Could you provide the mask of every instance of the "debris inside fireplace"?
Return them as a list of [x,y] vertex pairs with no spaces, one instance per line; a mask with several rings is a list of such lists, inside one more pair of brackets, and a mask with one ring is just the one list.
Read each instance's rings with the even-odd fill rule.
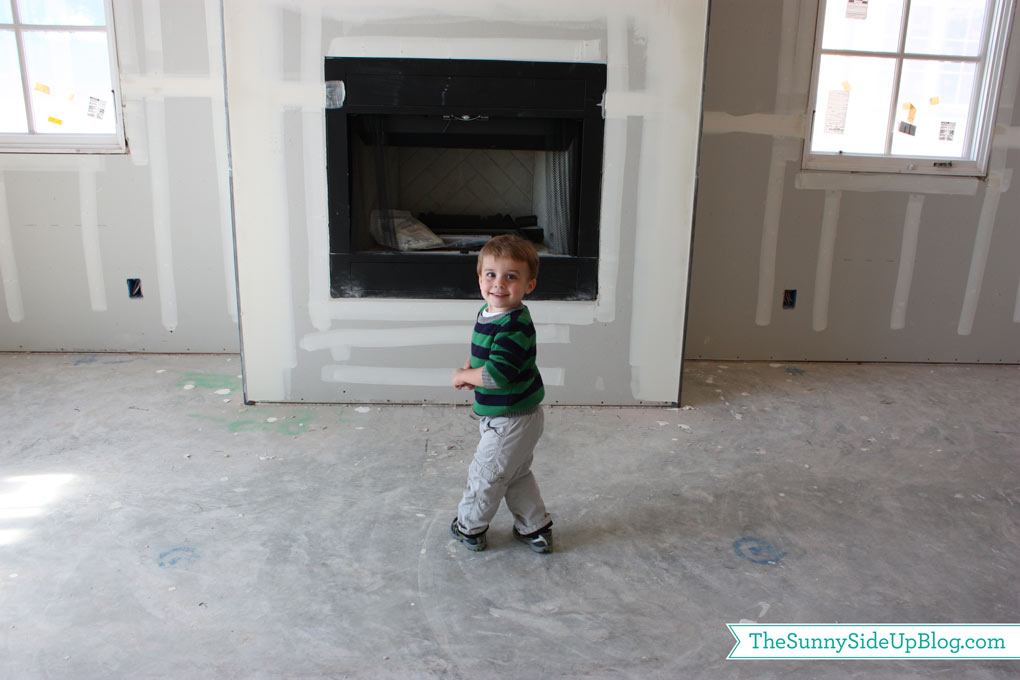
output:
[[537,215],[531,215],[514,217],[508,214],[482,215],[442,214],[430,212],[413,215],[408,211],[389,210],[385,211],[372,211],[371,232],[377,243],[386,247],[404,251],[439,250],[468,253],[480,250],[491,237],[503,234],[515,234],[534,243],[539,250],[544,250],[544,231],[538,224]]

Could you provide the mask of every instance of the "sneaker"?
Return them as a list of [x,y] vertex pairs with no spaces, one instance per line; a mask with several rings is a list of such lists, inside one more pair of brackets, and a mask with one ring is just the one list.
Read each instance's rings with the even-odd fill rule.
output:
[[451,532],[454,538],[465,544],[465,547],[473,551],[481,551],[485,549],[487,545],[485,531],[474,535],[466,535],[460,531],[456,517],[451,524]]
[[535,553],[551,553],[553,549],[551,528],[552,522],[544,528],[527,535],[521,534],[514,526],[513,533],[515,539],[527,544]]

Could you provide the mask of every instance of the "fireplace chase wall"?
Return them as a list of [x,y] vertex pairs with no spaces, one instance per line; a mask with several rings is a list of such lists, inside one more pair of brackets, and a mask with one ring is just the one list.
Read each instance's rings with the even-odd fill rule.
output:
[[[383,297],[477,299],[477,281],[472,269],[478,248],[494,234],[515,232],[534,242],[541,256],[541,280],[531,299],[594,300],[597,294],[599,225],[606,77],[605,64],[481,60],[327,57],[324,64],[329,102],[326,113],[327,171],[329,211],[331,297]],[[402,249],[397,230],[409,226],[428,236],[411,250]]]
[[[602,64],[606,74],[606,120],[602,123],[601,87],[585,88],[583,114],[549,116],[605,125],[597,249],[586,254],[579,235],[577,255],[544,254],[538,291],[546,290],[552,261],[597,256],[597,290],[594,299],[530,300],[540,348],[539,363],[550,404],[669,404],[678,399],[696,175],[708,0],[597,2],[590,0],[472,0],[385,2],[374,0],[222,0],[230,165],[245,399],[262,402],[468,404],[473,397],[450,387],[451,369],[463,365],[471,324],[479,305],[472,253],[410,253],[421,258],[459,256],[448,268],[465,274],[468,296],[443,299],[426,291],[436,274],[425,270],[408,292],[437,298],[387,296],[351,289],[345,293],[332,280],[336,261],[346,256],[348,270],[363,255],[387,256],[373,241],[330,240],[337,191],[350,191],[351,174],[337,185],[333,126],[339,111],[348,118],[365,87],[348,78],[339,110],[331,83],[341,79],[324,73],[327,58],[412,58],[442,62],[465,60]],[[433,146],[385,148],[387,155],[439,148],[464,155],[474,150]],[[361,79],[373,89],[395,86],[373,73]],[[479,114],[459,107],[442,112],[454,116]],[[426,102],[432,111],[444,103]]]

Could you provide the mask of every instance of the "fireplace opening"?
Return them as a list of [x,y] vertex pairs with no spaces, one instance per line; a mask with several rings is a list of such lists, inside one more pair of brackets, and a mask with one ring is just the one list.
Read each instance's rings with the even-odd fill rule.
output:
[[326,111],[331,283],[332,297],[476,298],[478,294],[473,264],[479,248],[494,235],[511,232],[532,240],[541,255],[540,283],[532,299],[594,299],[597,292],[598,233],[602,165],[605,64],[403,59],[326,58],[326,78],[332,104]]

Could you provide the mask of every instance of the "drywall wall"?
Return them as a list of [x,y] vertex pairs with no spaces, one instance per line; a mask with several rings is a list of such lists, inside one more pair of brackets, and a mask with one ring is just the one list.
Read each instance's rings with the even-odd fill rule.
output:
[[[1014,18],[987,180],[802,172],[801,165],[817,3],[812,0],[732,0],[712,5],[686,357],[690,358],[864,361],[981,362],[1020,363],[1020,191],[1012,180],[1020,159],[1020,123],[1015,112],[1020,66],[1020,35]],[[783,293],[790,288],[798,293],[794,309],[783,309]]]
[[[239,345],[230,215],[220,11],[218,0],[115,0],[114,11],[125,123],[130,152],[116,155],[0,154],[0,276],[4,290],[0,307],[0,350],[64,351],[237,352]],[[141,279],[142,298],[130,298],[127,279]]]
[[539,334],[540,362],[550,403],[673,403],[678,396],[701,103],[707,0],[613,2],[585,0],[455,1],[223,0],[232,182],[246,398],[261,401],[467,402],[468,397],[448,386],[453,368],[463,363],[478,301],[338,299],[330,298],[324,126],[324,57],[349,55],[432,58],[469,58],[605,62],[609,69],[600,240],[599,295],[595,302],[531,302]]

